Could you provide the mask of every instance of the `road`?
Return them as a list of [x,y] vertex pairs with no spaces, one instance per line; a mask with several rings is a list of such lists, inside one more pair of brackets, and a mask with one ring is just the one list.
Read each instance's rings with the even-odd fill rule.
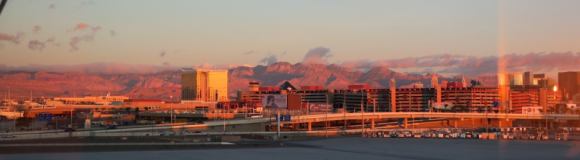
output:
[[425,159],[432,160],[455,159],[459,160],[520,159],[580,159],[580,147],[579,142],[565,141],[526,141],[449,139],[405,139],[377,138],[373,139],[354,137],[336,138],[309,140],[281,141],[272,141],[266,142],[279,146],[273,146],[257,148],[248,145],[244,147],[231,149],[205,149],[177,148],[173,150],[143,149],[139,151],[125,151],[121,150],[115,151],[101,152],[97,149],[91,150],[87,148],[76,148],[74,153],[43,153],[21,154],[3,154],[0,159],[40,159],[47,160],[78,159],[88,160],[99,159],[137,159],[141,160],[178,159],[227,159],[276,160],[317,159],[347,159],[382,160],[386,159],[393,160]]

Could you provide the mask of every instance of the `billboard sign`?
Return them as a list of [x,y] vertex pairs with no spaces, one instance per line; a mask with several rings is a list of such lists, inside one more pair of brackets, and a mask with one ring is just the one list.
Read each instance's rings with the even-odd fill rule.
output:
[[540,114],[540,109],[541,111],[542,107],[522,107],[522,114]]
[[451,110],[453,106],[453,103],[451,102],[433,102],[432,105],[433,108],[438,109]]
[[262,100],[262,104],[264,109],[287,109],[287,95],[266,95],[268,96],[263,96]]
[[310,103],[309,106],[310,112],[331,112],[333,108],[333,105],[332,104],[318,103]]
[[572,103],[573,104],[569,103],[565,105],[567,106],[566,107],[569,109],[576,109],[577,107],[577,105]]

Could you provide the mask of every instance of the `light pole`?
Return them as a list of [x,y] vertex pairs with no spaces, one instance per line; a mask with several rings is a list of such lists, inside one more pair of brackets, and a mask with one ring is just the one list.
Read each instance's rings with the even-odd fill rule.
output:
[[362,126],[361,128],[362,132],[361,134],[363,138],[365,135],[364,131],[365,127],[364,118],[364,99],[362,89],[361,90],[361,117]]
[[172,104],[171,100],[172,102],[172,96],[170,96],[170,113],[171,111],[170,118],[170,123],[173,123],[173,115]]
[[328,137],[328,124],[329,122],[327,118],[328,110],[329,107],[327,106],[329,105],[328,102],[328,91],[325,96],[326,100],[326,104],[325,108],[326,106],[325,113],[325,121],[326,125],[325,130],[325,137]]
[[73,106],[71,104],[70,106],[70,128],[74,128],[72,127],[73,121],[73,113],[72,115],[73,109],[72,110]]
[[17,120],[15,113],[16,113],[16,109],[14,109],[13,113],[14,123],[14,127],[13,132],[15,132],[16,126],[16,118]]
[[226,115],[226,112],[224,112],[224,108],[225,107],[221,106],[222,108],[222,112],[224,113],[223,116],[223,131],[225,135],[226,129],[226,117],[225,119]]
[[346,128],[347,130],[346,126],[347,128],[346,122],[347,124],[346,115],[346,92],[343,92],[343,106],[344,122],[344,128],[343,128],[346,134]]

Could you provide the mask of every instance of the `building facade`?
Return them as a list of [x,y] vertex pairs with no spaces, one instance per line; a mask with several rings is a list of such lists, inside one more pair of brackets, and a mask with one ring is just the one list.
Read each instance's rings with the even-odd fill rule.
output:
[[574,72],[559,72],[558,75],[558,83],[559,87],[562,92],[563,100],[566,101],[575,100],[576,103],[580,102],[580,72],[576,71]]
[[184,69],[182,72],[182,100],[192,100],[208,102],[224,102],[228,101],[228,70],[212,70],[194,69],[188,70]]

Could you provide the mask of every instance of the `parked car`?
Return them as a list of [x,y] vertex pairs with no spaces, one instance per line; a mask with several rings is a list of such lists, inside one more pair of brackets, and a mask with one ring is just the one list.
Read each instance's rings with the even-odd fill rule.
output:
[[204,122],[200,120],[196,121],[196,124],[204,124]]
[[65,128],[64,131],[67,132],[73,132],[77,130],[73,128],[72,128]]
[[106,129],[116,129],[117,128],[116,125],[111,125],[106,127],[108,128]]

